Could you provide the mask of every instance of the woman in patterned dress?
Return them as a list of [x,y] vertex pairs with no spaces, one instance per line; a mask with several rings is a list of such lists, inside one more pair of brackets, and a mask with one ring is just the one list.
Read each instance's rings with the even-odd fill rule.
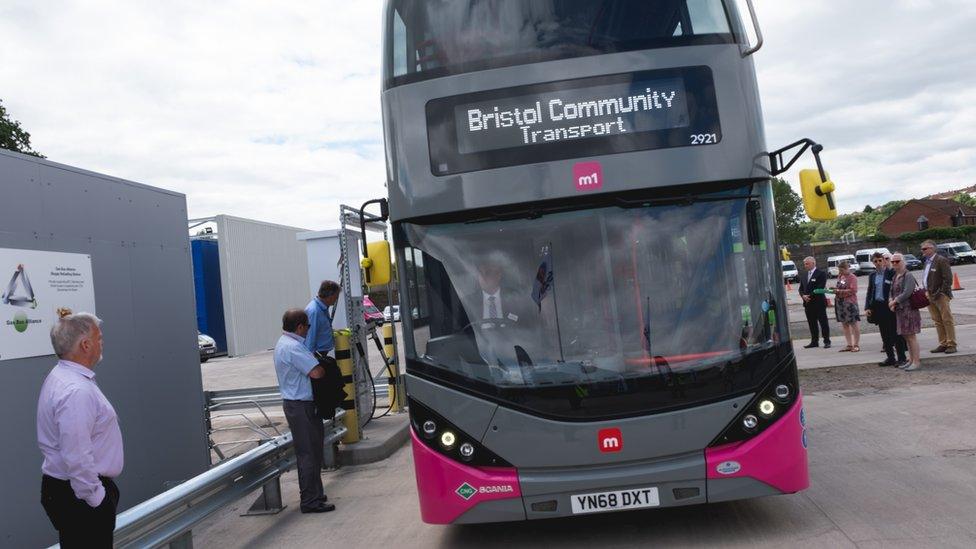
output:
[[921,317],[919,311],[911,306],[910,299],[917,286],[917,282],[912,273],[908,271],[907,266],[901,253],[896,253],[892,255],[891,263],[896,272],[891,291],[889,305],[896,316],[897,333],[905,338],[909,352],[909,361],[901,368],[906,371],[914,371],[920,368],[919,346],[916,334],[921,331]]
[[857,277],[850,272],[850,265],[848,261],[843,261],[838,264],[838,281],[834,289],[835,293],[835,310],[836,320],[842,325],[848,346],[839,352],[860,352],[859,345],[860,334],[859,323],[860,319],[857,295]]

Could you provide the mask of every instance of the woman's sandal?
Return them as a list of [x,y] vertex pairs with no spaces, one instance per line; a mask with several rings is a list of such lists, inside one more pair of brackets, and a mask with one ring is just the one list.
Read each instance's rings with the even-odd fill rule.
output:
[[848,346],[844,348],[839,350],[839,352],[850,352],[852,351],[852,347],[850,346]]
[[859,346],[855,345],[851,350],[851,352],[859,352],[860,350]]

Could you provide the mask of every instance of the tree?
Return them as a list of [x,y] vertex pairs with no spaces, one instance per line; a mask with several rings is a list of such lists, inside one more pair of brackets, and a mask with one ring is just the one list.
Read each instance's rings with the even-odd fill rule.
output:
[[776,215],[776,225],[780,243],[787,244],[797,244],[805,242],[812,232],[806,229],[805,224],[801,225],[804,219],[804,212],[801,198],[790,186],[786,181],[780,178],[772,178],[774,203]]
[[871,205],[866,205],[864,209],[863,208],[863,213],[871,213],[875,210],[874,209]]
[[968,193],[962,193],[953,198],[957,201],[965,205],[976,207],[976,196]]
[[30,134],[23,129],[18,121],[11,119],[8,114],[0,99],[0,148],[6,149],[42,158],[45,158],[42,154],[32,149],[30,143]]

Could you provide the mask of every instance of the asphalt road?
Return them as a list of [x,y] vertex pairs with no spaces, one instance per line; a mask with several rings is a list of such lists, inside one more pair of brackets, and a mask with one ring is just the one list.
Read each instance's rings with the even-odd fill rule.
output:
[[195,544],[202,547],[445,547],[605,547],[662,546],[783,547],[976,547],[976,366],[970,357],[955,357],[934,363],[920,375],[867,366],[836,369],[838,376],[825,369],[804,372],[807,418],[809,423],[811,488],[799,494],[702,506],[617,513],[543,521],[463,526],[430,526],[420,522],[409,446],[383,462],[324,474],[326,489],[338,511],[323,515],[301,515],[297,508],[297,483],[293,471],[283,478],[284,497],[290,507],[275,517],[238,517],[251,502],[245,500],[209,520],[196,531]]

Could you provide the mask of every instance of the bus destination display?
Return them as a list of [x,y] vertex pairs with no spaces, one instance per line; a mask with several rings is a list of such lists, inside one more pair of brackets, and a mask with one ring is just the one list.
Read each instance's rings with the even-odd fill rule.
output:
[[722,140],[714,84],[710,68],[703,66],[687,67],[615,74],[488,90],[430,100],[426,105],[431,172],[440,175],[550,161],[654,149],[715,144]]
[[681,78],[666,78],[630,82],[507,98],[457,106],[454,113],[459,151],[461,154],[529,145],[684,127],[689,125],[688,107],[684,84]]

